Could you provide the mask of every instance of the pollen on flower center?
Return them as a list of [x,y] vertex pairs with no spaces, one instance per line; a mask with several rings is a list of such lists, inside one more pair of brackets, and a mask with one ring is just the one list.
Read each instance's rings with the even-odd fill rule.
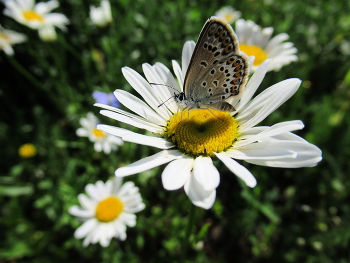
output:
[[34,20],[41,22],[45,21],[44,20],[43,17],[34,11],[32,10],[26,10],[28,11],[24,11],[23,14],[24,18],[29,21],[36,21]]
[[233,21],[234,19],[234,15],[230,13],[228,13],[224,15],[224,19],[227,21]]
[[176,146],[187,154],[197,156],[201,155],[208,156],[215,156],[214,152],[220,152],[230,147],[237,138],[237,129],[238,125],[234,118],[229,113],[218,111],[211,109],[210,110],[201,108],[203,109],[197,109],[185,110],[174,115],[169,121],[167,127],[167,138],[173,142]]
[[249,56],[255,56],[254,65],[254,66],[258,66],[264,61],[268,58],[266,53],[263,49],[258,46],[254,45],[249,45],[241,44],[240,46],[240,50],[244,52]]
[[95,128],[93,130],[93,135],[98,138],[101,138],[106,137],[106,133],[103,131],[99,130]]
[[95,213],[96,213],[96,218],[101,222],[108,222],[112,221],[118,217],[123,210],[124,206],[122,202],[119,198],[112,196],[109,197],[103,200],[97,205]]
[[10,37],[9,39],[8,35],[1,33],[0,34],[0,40],[1,38],[4,42],[9,43],[10,43]]

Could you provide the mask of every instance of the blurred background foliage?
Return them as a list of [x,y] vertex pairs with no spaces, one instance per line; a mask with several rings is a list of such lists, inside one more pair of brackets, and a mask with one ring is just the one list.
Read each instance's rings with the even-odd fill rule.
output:
[[[350,97],[350,1],[286,1],[282,0],[200,1],[191,0],[165,1],[130,0],[111,1],[114,21],[109,28],[99,29],[91,25],[88,18],[90,4],[99,5],[99,1],[60,0],[61,7],[57,11],[66,15],[70,20],[67,33],[59,32],[59,41],[52,43],[42,42],[35,32],[1,14],[0,23],[6,28],[27,34],[30,40],[15,47],[15,57],[9,58],[1,51],[0,58],[1,75],[0,82],[0,147],[1,151],[0,202],[0,262],[180,262],[181,247],[185,234],[190,203],[183,190],[170,192],[163,189],[160,178],[163,166],[125,179],[137,183],[147,208],[138,214],[137,226],[127,230],[128,239],[124,242],[113,240],[107,249],[94,244],[86,248],[82,247],[82,241],[74,239],[73,234],[80,223],[67,212],[69,207],[77,203],[77,195],[83,192],[86,184],[112,177],[116,168],[158,151],[127,142],[119,151],[108,155],[94,152],[93,145],[88,139],[76,137],[76,129],[80,127],[79,120],[90,111],[99,114],[91,95],[94,90],[109,92],[119,89],[132,90],[121,73],[121,67],[128,66],[140,72],[142,63],[162,62],[171,69],[171,59],[180,60],[183,43],[187,40],[196,40],[205,21],[223,6],[229,5],[242,12],[242,18],[253,21],[263,27],[274,27],[274,34],[286,32],[298,50],[299,61],[267,74],[259,91],[287,78],[300,78],[303,82],[298,92],[267,119],[263,124],[270,125],[280,121],[301,119],[307,127],[296,133],[322,149],[324,160],[315,168],[285,169],[261,167],[243,163],[258,178],[257,188],[249,189],[221,164],[217,163],[222,178],[214,207],[208,211],[198,208],[185,262],[350,262],[350,181],[349,177],[350,137],[349,101]],[[18,148],[25,143],[32,143],[38,148],[38,155],[25,159],[18,156]],[[105,117],[99,116],[101,122],[126,127]],[[31,75],[19,71],[18,64],[23,66]]]

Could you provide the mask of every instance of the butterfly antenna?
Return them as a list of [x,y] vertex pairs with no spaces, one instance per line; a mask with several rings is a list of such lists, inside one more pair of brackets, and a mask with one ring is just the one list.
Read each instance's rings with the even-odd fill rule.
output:
[[167,102],[175,96],[173,96],[171,97],[159,105],[158,104],[158,108],[162,106]]

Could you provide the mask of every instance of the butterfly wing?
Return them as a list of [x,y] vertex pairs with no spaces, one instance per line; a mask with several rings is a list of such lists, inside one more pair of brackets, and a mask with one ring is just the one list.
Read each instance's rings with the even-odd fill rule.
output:
[[202,30],[191,58],[184,82],[184,91],[187,99],[199,102],[200,105],[207,106],[224,111],[231,111],[235,109],[229,107],[227,102],[223,102],[228,98],[239,94],[246,83],[249,73],[249,67],[247,55],[239,50],[239,46],[237,38],[230,25],[225,21],[216,17],[212,17],[207,21]]

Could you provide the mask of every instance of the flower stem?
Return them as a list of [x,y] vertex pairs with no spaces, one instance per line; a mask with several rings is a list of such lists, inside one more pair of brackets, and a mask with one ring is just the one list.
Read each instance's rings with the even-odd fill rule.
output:
[[58,40],[61,45],[69,52],[79,61],[83,62],[82,56],[80,54],[77,50],[66,41],[63,37],[59,37]]
[[44,85],[40,82],[26,69],[11,56],[7,56],[8,60],[13,67],[28,80],[35,86],[40,89],[44,91],[48,91],[47,90]]
[[56,107],[58,109],[62,108],[61,107],[56,101],[53,95],[49,91],[48,87],[46,87],[39,81],[24,67],[15,59],[11,56],[7,56],[7,58],[10,64],[22,75],[31,83],[40,90],[44,92],[49,100],[51,101],[50,103]]
[[195,214],[196,207],[191,203],[190,208],[188,222],[185,234],[185,236],[182,248],[181,254],[181,258],[180,262],[184,262],[185,257],[187,250],[189,242],[189,238],[194,224]]

